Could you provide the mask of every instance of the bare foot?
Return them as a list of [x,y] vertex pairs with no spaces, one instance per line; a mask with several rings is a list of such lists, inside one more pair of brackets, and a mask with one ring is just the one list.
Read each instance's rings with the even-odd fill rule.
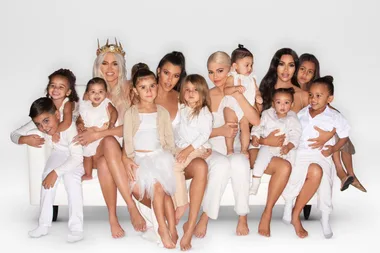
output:
[[249,160],[249,154],[248,150],[242,150],[241,153],[244,154]]
[[161,238],[161,240],[165,248],[171,249],[175,248],[175,245],[170,236],[169,230],[167,228],[163,228],[159,227],[158,230],[158,232]]
[[236,230],[236,234],[239,236],[244,236],[249,234],[249,230],[247,222],[247,215],[243,216],[239,216],[239,218]]
[[174,226],[173,228],[169,228],[169,233],[170,231],[171,238],[174,244],[176,245],[179,237],[177,231],[176,227]]
[[189,203],[186,204],[186,205],[178,207],[177,208],[175,212],[176,225],[178,225],[179,222],[181,218],[184,214],[189,206]]
[[84,174],[82,177],[82,181],[88,180],[92,180],[93,179],[92,175]]
[[145,220],[141,215],[138,210],[137,207],[133,207],[129,208],[128,206],[128,210],[131,218],[131,222],[133,226],[136,231],[142,232],[146,231],[146,224]]
[[208,221],[208,217],[206,213],[203,213],[194,230],[194,235],[198,238],[204,238],[206,234],[207,230]]
[[234,149],[228,149],[227,152],[227,156],[233,154],[234,153]]
[[193,234],[193,230],[190,231],[188,222],[186,222],[183,226],[184,234],[182,238],[181,237],[180,246],[181,250],[184,251],[190,250],[192,248],[191,241]]
[[110,218],[111,233],[113,238],[117,239],[118,238],[124,237],[125,233],[121,226],[120,225],[117,218]]
[[263,236],[268,237],[270,237],[270,227],[271,217],[271,213],[266,213],[268,212],[264,211],[261,217],[260,224],[259,223],[258,233]]
[[303,228],[302,224],[298,215],[292,215],[292,220],[291,224],[294,226],[295,230],[297,236],[301,238],[304,238],[308,236],[308,232]]

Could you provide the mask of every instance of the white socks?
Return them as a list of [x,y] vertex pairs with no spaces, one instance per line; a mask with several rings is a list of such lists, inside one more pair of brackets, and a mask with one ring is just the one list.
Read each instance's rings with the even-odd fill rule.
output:
[[259,178],[255,177],[251,178],[253,179],[252,182],[249,192],[250,195],[256,195],[258,191],[258,189],[260,185],[261,181],[261,177]]
[[331,227],[329,223],[329,214],[325,212],[322,212],[322,216],[320,221],[322,226],[324,236],[326,239],[330,239],[333,235],[333,233]]
[[79,231],[73,231],[69,233],[67,237],[67,242],[72,243],[79,241],[83,239],[83,232]]
[[48,231],[48,227],[46,226],[39,226],[35,229],[28,232],[30,233],[28,233],[30,237],[35,238],[39,238],[39,237],[47,235]]
[[283,216],[282,221],[286,224],[291,224],[292,216],[293,205],[293,201],[286,201],[285,203]]

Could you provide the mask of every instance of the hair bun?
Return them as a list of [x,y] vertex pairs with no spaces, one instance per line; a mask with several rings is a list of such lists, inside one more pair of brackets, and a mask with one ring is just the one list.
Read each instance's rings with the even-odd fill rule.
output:
[[334,79],[332,76],[328,75],[324,77],[325,80],[331,83],[333,83]]
[[240,44],[238,44],[238,48],[241,49],[245,48],[244,47],[244,45]]

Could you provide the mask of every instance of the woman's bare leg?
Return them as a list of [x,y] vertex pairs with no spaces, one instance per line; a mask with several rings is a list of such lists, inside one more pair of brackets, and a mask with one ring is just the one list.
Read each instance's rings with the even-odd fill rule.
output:
[[117,189],[111,174],[110,173],[107,166],[107,162],[103,156],[97,160],[98,176],[103,196],[107,206],[109,217],[109,221],[111,228],[111,233],[113,238],[119,238],[124,236],[124,231],[120,225],[117,216],[116,212],[117,196]]
[[[172,241],[168,227],[165,220],[165,196],[166,194],[162,187],[160,183],[155,183],[154,188],[153,209],[157,219],[158,225],[158,232],[161,238],[164,247],[170,249],[175,248],[175,243]],[[173,216],[174,222],[175,222],[174,210],[173,212]]]
[[[192,179],[190,187],[190,204],[188,221],[183,226],[184,231],[184,235],[181,239],[180,244],[181,250],[189,250],[191,247],[191,242],[192,236],[195,232],[196,228],[202,230],[200,226],[196,224],[198,215],[203,198],[207,182],[208,166],[204,160],[200,158],[196,158],[189,164],[185,170],[185,175],[186,179]],[[207,228],[207,224],[206,222],[205,231]]]
[[167,221],[171,237],[174,244],[176,244],[178,240],[178,235],[176,227],[175,212],[173,201],[170,195],[165,194],[164,201],[164,214]]
[[123,198],[127,204],[131,219],[131,223],[136,231],[146,231],[146,223],[144,219],[139,212],[133,199],[131,194],[129,180],[122,161],[122,157],[121,149],[119,144],[113,136],[107,136],[101,141],[100,145],[102,149],[102,152],[107,162],[108,168],[117,187]]
[[309,166],[305,182],[296,200],[295,205],[292,212],[292,223],[295,229],[296,234],[301,238],[304,238],[308,236],[308,232],[304,229],[300,220],[300,214],[305,205],[306,205],[316,192],[320,184],[322,178],[323,172],[321,167],[317,164],[314,163]]
[[265,208],[261,217],[260,224],[259,223],[258,234],[268,237],[270,236],[270,225],[272,214],[272,210],[275,204],[282,193],[288,181],[291,171],[291,164],[287,161],[281,158],[273,157],[267,168],[264,172],[272,176],[269,183],[267,200]]

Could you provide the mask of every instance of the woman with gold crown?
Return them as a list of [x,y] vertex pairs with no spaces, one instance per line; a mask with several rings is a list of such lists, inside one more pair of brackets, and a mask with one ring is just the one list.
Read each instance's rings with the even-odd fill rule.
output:
[[109,44],[108,39],[104,46],[100,47],[98,42],[97,56],[94,63],[93,70],[93,76],[102,78],[106,80],[108,93],[108,97],[116,107],[119,117],[117,127],[100,132],[88,130],[78,135],[76,139],[81,145],[87,145],[96,140],[103,138],[97,149],[94,167],[98,169],[98,176],[103,194],[108,210],[112,236],[116,238],[124,237],[124,231],[119,223],[116,212],[117,190],[120,192],[128,207],[133,227],[137,231],[146,231],[146,222],[139,212],[131,195],[129,180],[122,159],[122,152],[121,147],[118,141],[114,136],[123,137],[123,120],[125,112],[131,104],[130,92],[131,88],[126,79],[125,53],[120,42],[115,39],[115,44]]

